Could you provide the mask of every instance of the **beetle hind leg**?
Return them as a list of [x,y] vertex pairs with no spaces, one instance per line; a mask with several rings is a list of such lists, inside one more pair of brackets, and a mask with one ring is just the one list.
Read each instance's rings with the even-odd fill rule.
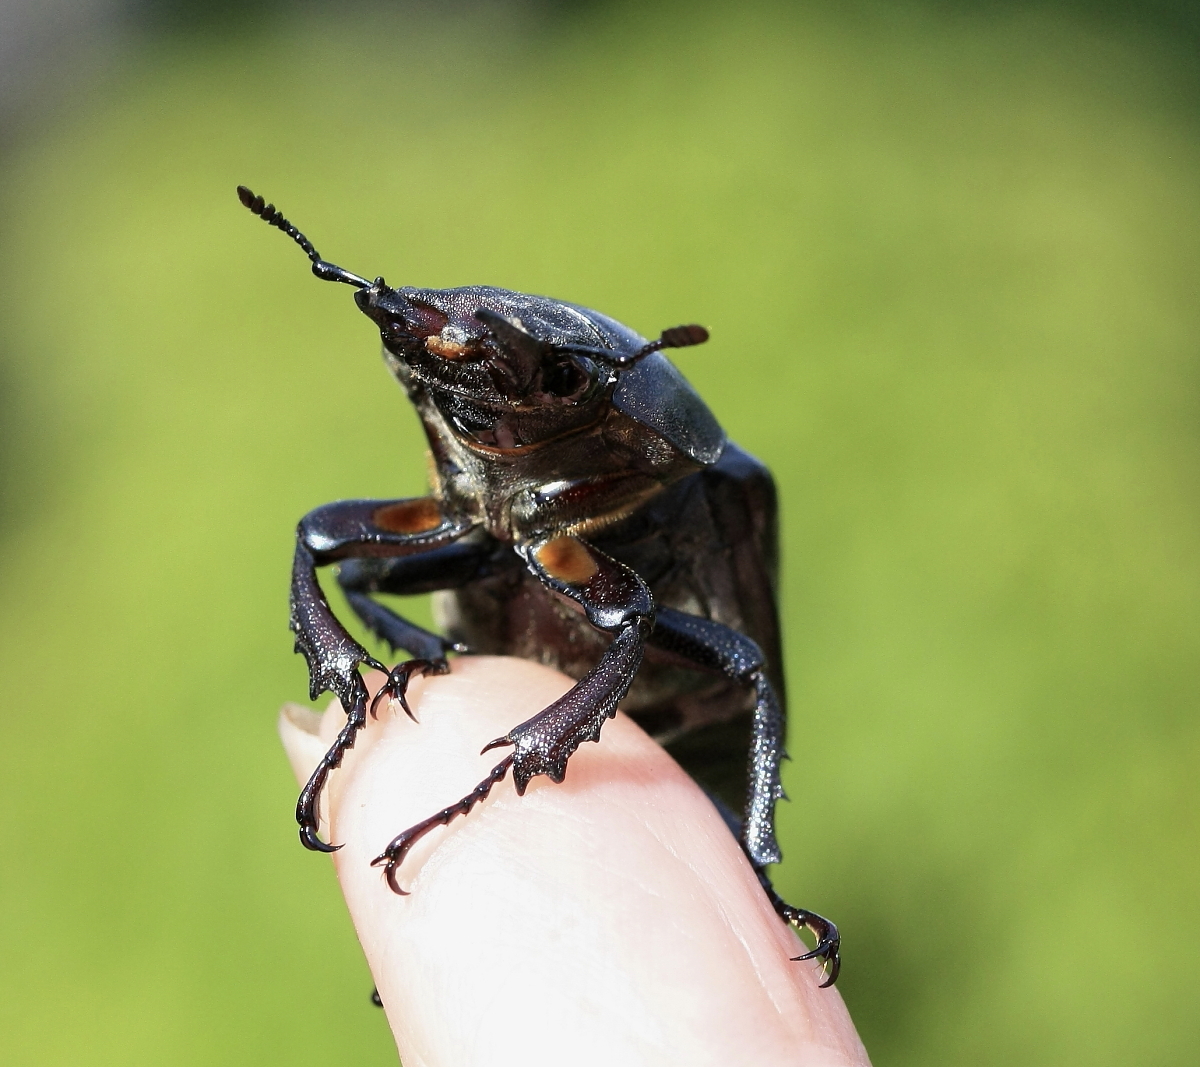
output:
[[814,912],[788,904],[774,889],[765,870],[767,864],[779,862],[781,854],[775,834],[774,813],[776,802],[785,798],[780,775],[780,765],[786,754],[783,747],[785,728],[784,717],[776,695],[763,671],[759,668],[748,677],[754,684],[756,699],[752,723],[747,816],[739,838],[772,905],[783,921],[797,930],[808,929],[818,942],[812,950],[791,958],[796,962],[816,958],[822,961],[825,973],[821,988],[834,985],[840,970],[840,934],[835,924]]
[[755,687],[755,704],[752,721],[748,773],[749,778],[744,822],[742,828],[741,840],[756,869],[782,860],[782,854],[777,841],[774,821],[776,802],[785,798],[780,772],[781,762],[787,756],[784,750],[785,720],[777,695],[762,669],[758,668],[747,674],[745,680]]
[[[815,936],[817,943],[814,949],[791,959],[795,962],[811,959],[822,959],[825,970],[825,979],[819,988],[831,986],[836,982],[840,969],[840,935],[836,925],[818,914],[789,904],[776,892],[765,868],[750,861],[764,892],[776,912],[785,923],[797,930],[807,929]],[[742,823],[725,802],[717,795],[706,789],[706,793],[733,836],[742,843]]]
[[755,704],[751,722],[745,818],[740,821],[719,798],[710,795],[727,825],[738,839],[776,913],[794,929],[808,929],[817,939],[816,948],[792,959],[822,959],[827,973],[821,987],[834,984],[840,969],[840,937],[836,925],[818,914],[786,903],[775,891],[764,868],[782,859],[774,824],[776,802],[784,797],[780,773],[784,752],[785,721],[782,706],[764,668],[762,652],[753,641],[725,625],[663,607],[657,614],[651,644],[681,662],[719,673],[754,687]]
[[840,935],[836,925],[818,914],[789,904],[775,891],[766,873],[762,868],[756,867],[755,871],[764,890],[776,912],[786,923],[797,930],[807,929],[815,936],[817,943],[812,950],[791,958],[795,962],[818,958],[823,964],[825,976],[820,988],[831,986],[835,983],[840,971]]

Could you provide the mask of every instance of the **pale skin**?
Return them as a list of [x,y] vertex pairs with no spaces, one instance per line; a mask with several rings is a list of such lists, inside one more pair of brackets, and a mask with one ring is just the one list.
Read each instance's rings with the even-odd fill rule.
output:
[[[505,753],[479,749],[564,693],[570,680],[531,661],[464,656],[447,676],[414,679],[408,697],[419,724],[392,705],[370,723],[331,780],[323,806],[322,835],[343,846],[333,862],[405,1067],[540,1067],[544,1065],[846,1067],[870,1064],[837,989],[817,989],[822,975],[816,962],[790,962],[806,949],[770,907],[736,842],[703,792],[633,721],[620,714],[604,727],[601,743],[580,746],[561,785],[536,777],[522,798],[507,779],[472,813],[430,833],[404,860],[398,881],[411,895],[393,895],[370,862],[397,833],[468,792]],[[323,717],[295,704],[284,707],[279,722],[284,745],[299,780],[305,780],[345,719],[336,703]],[[383,680],[377,673],[367,679],[373,693]]]

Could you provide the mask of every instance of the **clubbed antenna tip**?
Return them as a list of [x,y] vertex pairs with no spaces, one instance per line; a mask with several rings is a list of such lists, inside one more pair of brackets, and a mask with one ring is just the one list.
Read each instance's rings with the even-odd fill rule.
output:
[[294,240],[304,251],[313,264],[313,273],[323,280],[342,282],[360,288],[369,288],[372,283],[366,279],[322,259],[312,243],[271,204],[244,185],[237,185],[237,193],[240,201],[246,208],[269,224],[281,230]]
[[697,324],[689,324],[675,327],[664,330],[659,339],[662,347],[667,348],[687,347],[704,343],[709,340],[709,331],[704,327]]
[[[577,353],[601,359],[618,368],[629,368],[644,358],[664,348],[680,348],[701,344],[709,340],[709,332],[705,327],[695,324],[688,324],[665,329],[657,340],[648,343],[632,352],[621,354],[614,350],[582,345],[553,345],[559,351]],[[481,309],[475,316],[487,323],[494,333],[496,325],[506,326],[510,330],[514,329],[506,320],[492,312]],[[492,322],[499,319],[499,324]]]
[[697,324],[687,324],[669,328],[663,331],[657,340],[649,343],[633,353],[615,361],[621,366],[631,365],[651,354],[665,348],[677,348],[688,347],[708,342],[710,334],[706,328]]

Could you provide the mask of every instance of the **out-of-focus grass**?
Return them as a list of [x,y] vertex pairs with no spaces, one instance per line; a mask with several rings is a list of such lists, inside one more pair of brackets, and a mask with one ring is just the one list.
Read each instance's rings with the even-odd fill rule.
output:
[[[785,615],[794,712],[780,888],[844,926],[844,992],[878,1065],[1196,1063],[1198,652],[1197,374],[1200,142],[1184,76],[1158,44],[1051,17],[670,8],[596,10],[546,28],[499,9],[454,23],[393,17],[293,23],[277,37],[149,50],[97,95],[29,139],[4,172],[0,337],[10,397],[0,651],[9,699],[0,727],[7,837],[0,888],[0,1056],[7,1064],[387,1062],[393,1053],[327,866],[294,842],[291,780],[274,738],[274,708],[305,690],[284,623],[291,526],[307,508],[332,498],[418,492],[423,471],[418,431],[346,289],[313,282],[300,253],[237,207],[232,186],[243,181],[277,201],[335,262],[398,284],[494,283],[592,304],[651,333],[674,321],[705,321],[714,342],[679,359],[732,434],[776,469],[784,504]],[[520,961],[480,961],[519,982]]]

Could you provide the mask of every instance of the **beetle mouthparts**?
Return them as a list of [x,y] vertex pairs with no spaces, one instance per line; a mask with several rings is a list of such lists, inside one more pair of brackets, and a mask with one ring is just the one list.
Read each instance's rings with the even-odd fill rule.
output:
[[237,185],[237,192],[240,202],[249,210],[268,224],[280,229],[294,240],[301,247],[312,262],[313,273],[322,280],[341,282],[363,289],[372,286],[371,282],[323,259],[309,240],[271,204],[244,185]]

